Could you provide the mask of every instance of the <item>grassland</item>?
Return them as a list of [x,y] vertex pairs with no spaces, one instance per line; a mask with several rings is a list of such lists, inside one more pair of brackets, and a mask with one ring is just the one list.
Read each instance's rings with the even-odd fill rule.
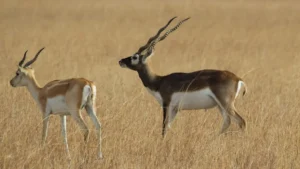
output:
[[[195,169],[204,168],[235,168],[239,169],[250,168],[300,168],[300,124],[300,106],[299,102],[300,90],[300,1],[243,1],[239,0],[219,1],[170,1],[141,1],[135,0],[95,1],[75,1],[1,0],[0,5],[0,78],[0,169],[17,168],[132,168],[136,169],[185,168]],[[169,130],[165,140],[161,140],[161,130],[162,112],[156,100],[145,90],[136,73],[119,67],[118,60],[132,54],[172,16],[193,17],[166,40],[157,45],[156,52],[151,61],[151,65],[157,74],[166,74],[177,71],[187,72],[206,68],[230,70],[244,79],[248,86],[249,91],[247,95],[238,99],[236,105],[241,115],[246,119],[247,127],[243,133],[233,122],[227,134],[217,135],[222,123],[222,118],[217,109],[180,112]],[[97,114],[103,126],[103,160],[96,160],[96,133],[91,133],[88,145],[84,145],[83,136],[79,128],[72,119],[68,117],[68,136],[72,159],[70,164],[67,159],[60,131],[59,117],[51,117],[50,122],[49,135],[45,147],[41,147],[42,116],[26,88],[13,88],[8,84],[17,69],[17,64],[27,48],[31,57],[43,46],[47,47],[33,66],[39,83],[44,86],[50,80],[74,77],[84,77],[94,81],[98,87]],[[82,112],[90,128],[94,129],[91,120]]]

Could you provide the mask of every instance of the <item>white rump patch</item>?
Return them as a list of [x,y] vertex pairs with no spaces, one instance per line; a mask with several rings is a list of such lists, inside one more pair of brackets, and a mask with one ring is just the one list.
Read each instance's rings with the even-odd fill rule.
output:
[[162,106],[163,103],[162,98],[159,92],[155,91],[153,91],[150,89],[146,87],[146,88],[150,94],[154,96],[161,106]]
[[96,94],[97,90],[95,85],[91,85],[93,94],[93,98],[92,99],[94,100],[92,100],[94,104],[96,99]]
[[214,94],[212,92],[209,88],[206,88],[201,90],[190,92],[178,92],[173,94],[171,98],[171,102],[170,106],[174,107],[178,107],[179,110],[183,110],[202,109],[207,109],[215,107],[217,104],[215,100],[212,98],[215,98]]
[[87,101],[89,96],[91,93],[91,89],[90,85],[85,85],[83,89],[82,99],[81,106],[81,107],[85,105]]

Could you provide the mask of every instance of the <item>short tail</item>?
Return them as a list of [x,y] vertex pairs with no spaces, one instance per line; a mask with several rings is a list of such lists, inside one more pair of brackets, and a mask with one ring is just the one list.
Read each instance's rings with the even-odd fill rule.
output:
[[244,91],[243,92],[243,97],[247,92],[247,87],[244,81],[240,80],[239,80],[237,88],[236,97],[237,97],[239,93],[241,88],[243,87]]
[[91,91],[90,98],[89,98],[91,103],[94,105],[95,105],[96,95],[96,86],[94,85],[90,85],[91,87]]
[[243,92],[243,96],[247,93],[248,89],[247,91],[247,86],[244,81],[243,82],[242,80],[238,82],[243,86],[244,90]]

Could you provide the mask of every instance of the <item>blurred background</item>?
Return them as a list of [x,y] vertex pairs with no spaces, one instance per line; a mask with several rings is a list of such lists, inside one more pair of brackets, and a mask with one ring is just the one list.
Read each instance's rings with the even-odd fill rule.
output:
[[[215,1],[195,0],[184,1],[174,0],[159,1],[119,0],[75,0],[71,1],[4,0],[0,1],[0,75],[1,79],[0,84],[0,168],[151,168],[296,168],[300,168],[299,146],[300,142],[299,118],[300,54],[300,1],[242,0]],[[118,61],[122,58],[132,55],[173,16],[178,16],[178,20],[188,17],[192,18],[165,40],[158,44],[150,64],[157,74],[164,75],[174,72],[188,72],[203,69],[218,69],[231,71],[243,78],[248,87],[248,93],[243,97],[239,97],[236,104],[239,114],[244,117],[247,123],[246,131],[241,131],[234,122],[226,134],[218,135],[222,122],[222,117],[217,109],[190,111],[180,111],[166,137],[163,141],[161,135],[162,111],[157,102],[143,86],[136,72],[120,68]],[[9,81],[15,74],[18,63],[25,51],[29,50],[27,57],[32,58],[41,47],[46,47],[38,59],[32,66],[35,70],[37,80],[42,87],[49,81],[74,77],[84,77],[95,82],[97,86],[97,115],[102,124],[104,160],[96,160],[96,134],[91,132],[88,144],[84,145],[83,136],[77,124],[69,117],[67,127],[72,161],[68,162],[60,130],[60,118],[54,116],[50,118],[49,133],[45,147],[41,147],[42,114],[26,88],[11,88]],[[91,130],[96,130],[84,110],[82,113]]]

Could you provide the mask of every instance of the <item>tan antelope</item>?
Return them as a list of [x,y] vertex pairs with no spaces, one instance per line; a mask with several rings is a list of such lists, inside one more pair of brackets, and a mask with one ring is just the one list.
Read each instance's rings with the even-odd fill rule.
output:
[[64,142],[69,159],[70,155],[67,141],[66,120],[66,116],[69,115],[77,122],[80,127],[84,132],[84,140],[87,141],[89,132],[87,126],[83,120],[81,114],[81,109],[85,108],[88,114],[92,120],[97,130],[98,141],[98,156],[102,159],[101,144],[101,125],[96,115],[95,98],[96,100],[96,86],[90,81],[86,79],[82,78],[75,78],[64,80],[55,80],[48,83],[43,87],[40,87],[35,77],[35,74],[33,69],[29,67],[29,66],[36,61],[40,53],[44,48],[42,48],[35,56],[34,58],[23,65],[26,58],[26,51],[23,58],[20,62],[14,78],[10,82],[11,86],[18,87],[25,86],[28,90],[34,99],[37,103],[39,107],[42,112],[43,120],[42,143],[44,145],[47,135],[49,120],[49,115],[60,115],[61,119],[62,134],[64,139]]
[[235,100],[241,88],[244,87],[244,95],[246,92],[246,87],[244,82],[234,74],[228,71],[218,70],[201,70],[189,73],[174,73],[164,76],[157,75],[151,71],[147,63],[147,61],[153,53],[154,47],[156,43],[165,39],[169,34],[177,29],[181,24],[189,19],[189,18],[182,20],[174,27],[161,36],[160,35],[176,17],[174,17],[152,37],[148,40],[147,44],[139,48],[137,52],[131,56],[124,58],[119,61],[120,66],[124,68],[128,68],[137,72],[143,84],[146,88],[156,99],[163,108],[163,120],[162,135],[165,136],[166,130],[166,125],[170,125],[179,110],[206,109],[212,108],[218,106],[219,109],[223,117],[223,124],[220,133],[223,133],[229,126],[231,122],[231,116],[237,122],[240,128],[245,128],[245,120],[238,114],[234,105]]

